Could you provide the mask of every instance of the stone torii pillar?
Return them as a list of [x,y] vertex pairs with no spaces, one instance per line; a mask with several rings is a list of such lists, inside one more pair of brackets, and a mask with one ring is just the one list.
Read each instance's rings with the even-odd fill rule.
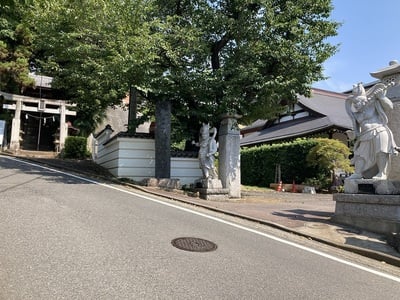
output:
[[11,150],[16,151],[20,149],[20,131],[21,115],[22,101],[18,99],[16,102],[16,106],[14,118],[12,120],[12,126],[10,144],[10,148]]
[[60,137],[59,135],[60,143],[60,150],[62,150],[63,149],[65,144],[65,140],[68,135],[68,124],[66,124],[66,106],[65,102],[62,102],[60,105]]

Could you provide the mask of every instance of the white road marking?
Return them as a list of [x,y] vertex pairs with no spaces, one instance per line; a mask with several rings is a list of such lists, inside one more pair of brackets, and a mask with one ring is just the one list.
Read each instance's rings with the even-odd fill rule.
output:
[[65,175],[84,181],[125,193],[167,206],[210,219],[214,221],[228,225],[236,228],[262,236],[299,249],[312,253],[349,266],[374,274],[381,277],[395,281],[400,283],[400,278],[392,275],[388,274],[351,262],[345,260],[334,256],[302,245],[279,238],[269,234],[265,233],[240,225],[215,217],[199,212],[173,204],[158,200],[148,196],[142,195],[141,194],[126,190],[90,179],[59,170],[54,169],[37,164],[13,158],[0,155],[2,157],[6,158],[30,165],[47,170]]

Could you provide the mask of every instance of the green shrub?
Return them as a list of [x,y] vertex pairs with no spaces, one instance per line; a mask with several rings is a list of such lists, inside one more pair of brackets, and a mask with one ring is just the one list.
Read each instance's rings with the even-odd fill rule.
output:
[[353,172],[353,168],[350,164],[349,156],[351,152],[349,148],[344,144],[338,140],[323,138],[316,139],[318,143],[311,149],[306,158],[307,162],[311,165],[318,165],[323,167],[333,173],[335,169],[341,169],[346,172]]
[[66,158],[79,159],[83,159],[89,156],[89,154],[87,150],[87,139],[84,137],[70,136],[66,138],[64,147],[63,152],[63,157]]
[[317,180],[323,189],[330,182],[331,170],[328,166],[317,163],[310,163],[307,159],[308,155],[313,148],[318,145],[325,142],[324,139],[296,139],[295,141],[278,144],[265,145],[249,148],[245,148],[241,150],[241,172],[242,184],[246,185],[261,186],[268,186],[275,181],[276,166],[280,163],[281,173],[281,180],[286,183],[290,183],[294,181],[299,184]]

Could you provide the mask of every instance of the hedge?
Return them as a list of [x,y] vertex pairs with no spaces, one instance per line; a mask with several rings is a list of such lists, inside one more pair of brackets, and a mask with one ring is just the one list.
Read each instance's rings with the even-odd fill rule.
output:
[[270,183],[275,183],[276,166],[280,163],[281,173],[281,180],[285,183],[292,183],[294,179],[296,183],[303,183],[308,179],[325,177],[330,172],[318,166],[311,166],[307,163],[306,158],[311,148],[317,145],[318,140],[314,139],[298,139],[294,141],[280,144],[265,145],[254,147],[241,149],[241,180],[243,185],[260,186],[269,187]]

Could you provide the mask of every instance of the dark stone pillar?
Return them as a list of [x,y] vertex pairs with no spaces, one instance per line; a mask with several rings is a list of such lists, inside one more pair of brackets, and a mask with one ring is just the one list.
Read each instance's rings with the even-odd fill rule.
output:
[[170,148],[171,146],[171,102],[166,100],[162,100],[156,102],[156,117],[155,140],[155,178],[170,178],[171,158]]
[[135,88],[131,86],[130,88],[129,101],[128,123],[128,132],[132,134],[136,133],[136,126],[138,125],[136,122],[137,116],[137,93]]

